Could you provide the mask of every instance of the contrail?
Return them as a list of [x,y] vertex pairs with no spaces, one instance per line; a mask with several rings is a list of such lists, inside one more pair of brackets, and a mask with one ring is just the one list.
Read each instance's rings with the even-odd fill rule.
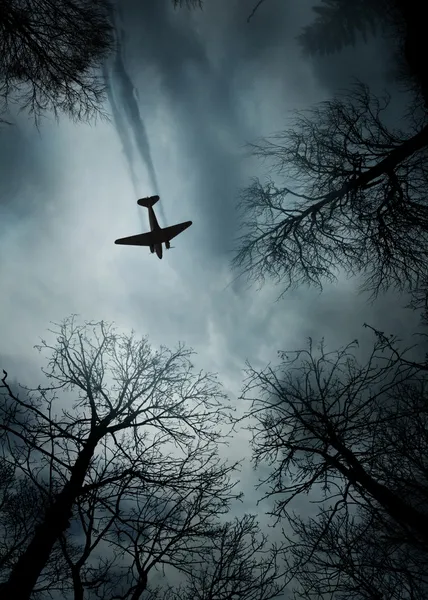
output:
[[[132,142],[127,127],[131,129],[138,154],[146,167],[154,193],[160,195],[158,181],[152,158],[147,132],[138,105],[138,93],[125,67],[122,50],[122,46],[125,40],[125,33],[116,23],[117,43],[117,51],[110,72],[104,67],[104,75],[106,82],[108,98],[112,108],[113,118],[118,134],[122,142],[124,153],[130,169],[132,182],[137,196],[141,196],[141,187],[138,191],[138,179],[135,168],[135,156]],[[159,204],[160,215],[164,225],[167,224],[163,205]]]
[[120,84],[120,98],[122,102],[124,110],[134,134],[136,144],[141,156],[147,167],[149,175],[154,191],[158,194],[159,188],[157,178],[152,158],[146,130],[135,97],[135,88],[130,77],[125,68],[122,56],[121,48],[124,37],[124,33],[121,29],[120,36],[120,41],[114,64],[114,73]]
[[134,190],[138,196],[138,190],[137,180],[134,169],[134,154],[131,140],[130,140],[126,130],[126,125],[122,115],[117,106],[110,80],[110,77],[106,67],[104,65],[103,70],[103,74],[105,82],[107,98],[111,107],[113,119],[116,127],[117,132],[122,143],[122,148],[128,164],[134,189]]
[[[110,76],[105,65],[103,66],[103,74],[106,86],[106,94],[111,108],[114,124],[120,140],[122,144],[122,148],[128,165],[130,175],[134,190],[135,195],[138,199],[140,193],[138,183],[138,179],[135,172],[134,165],[134,153],[131,140],[128,134],[126,124],[122,115],[117,106],[114,96],[113,90],[111,85]],[[147,222],[145,222],[142,213],[142,211],[138,210],[139,217],[142,228],[147,227]]]
[[[143,162],[146,166],[153,189],[155,193],[160,195],[158,181],[152,158],[147,132],[142,118],[136,98],[138,93],[125,67],[123,56],[123,48],[125,40],[125,35],[124,30],[116,25],[116,29],[118,37],[117,44],[117,50],[114,62],[114,77],[118,84],[118,92],[122,107],[130,127],[133,133],[137,149]],[[160,209],[160,214],[165,224],[166,221],[163,207],[161,204]]]

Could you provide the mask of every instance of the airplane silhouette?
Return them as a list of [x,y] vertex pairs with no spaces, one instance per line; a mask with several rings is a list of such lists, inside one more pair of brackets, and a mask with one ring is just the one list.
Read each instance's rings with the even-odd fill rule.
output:
[[170,240],[192,225],[192,220],[164,228],[160,228],[153,209],[153,205],[160,199],[158,195],[149,197],[143,198],[137,201],[138,205],[146,207],[149,212],[149,219],[151,231],[149,232],[115,240],[115,244],[126,245],[149,246],[152,254],[156,251],[157,256],[161,259],[163,253],[162,244],[165,243],[166,249],[171,249]]

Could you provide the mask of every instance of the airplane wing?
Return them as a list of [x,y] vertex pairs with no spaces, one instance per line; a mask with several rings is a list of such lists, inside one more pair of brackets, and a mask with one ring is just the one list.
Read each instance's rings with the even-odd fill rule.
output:
[[149,233],[144,233],[115,240],[115,244],[127,245],[146,246],[155,245],[153,244],[159,243],[159,234],[152,232],[147,232]]
[[149,246],[169,241],[186,229],[192,224],[192,220],[154,231],[123,238],[117,239],[114,244],[144,246]]
[[192,221],[188,221],[178,224],[164,228],[159,232],[159,237],[163,243],[172,239],[182,232],[190,226],[192,225]]

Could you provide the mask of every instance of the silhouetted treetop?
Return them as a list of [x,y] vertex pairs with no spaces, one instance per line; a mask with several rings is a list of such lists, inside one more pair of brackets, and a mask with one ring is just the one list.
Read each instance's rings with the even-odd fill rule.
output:
[[[311,339],[305,349],[279,352],[279,363],[259,370],[249,366],[242,397],[252,402],[248,414],[255,466],[263,465],[259,486],[269,501],[275,524],[283,524],[285,570],[296,585],[294,597],[304,600],[397,600],[425,598],[428,588],[426,565],[428,554],[428,415],[427,404],[428,382],[428,362],[413,359],[394,337],[375,330],[376,339],[368,356],[361,361],[356,358],[356,341],[337,351],[328,351],[324,342],[314,345]],[[300,506],[307,498],[317,510],[308,516]]]
[[[87,590],[99,589],[100,597],[107,598],[106,591],[113,583],[121,586],[125,598],[138,599],[147,586],[148,574],[153,568],[167,564],[184,573],[195,567],[209,549],[210,541],[221,534],[218,518],[227,511],[231,501],[241,496],[230,476],[238,464],[220,460],[217,443],[225,442],[235,419],[215,375],[196,371],[191,361],[193,352],[181,343],[173,350],[163,347],[155,351],[144,337],[121,333],[105,322],[80,324],[75,317],[70,317],[53,328],[54,341],[42,341],[39,348],[47,357],[47,386],[15,392],[9,384],[5,372],[0,385],[0,457],[20,480],[30,482],[40,494],[42,507],[36,521],[29,519],[26,531],[6,527],[5,551],[10,558],[0,573],[0,596],[27,600],[41,583],[57,551],[65,562],[60,590],[65,594],[72,588],[79,599],[84,598]],[[124,558],[132,558],[134,567],[125,569]],[[52,582],[53,589],[61,580],[54,576]],[[116,572],[125,573],[117,582]],[[61,404],[60,393],[68,395]]]
[[371,94],[366,86],[359,83],[351,93],[322,103],[307,111],[298,111],[289,129],[250,145],[253,154],[267,161],[275,180],[268,176],[263,184],[258,178],[242,191],[241,202],[243,226],[234,266],[251,279],[262,282],[268,277],[283,287],[283,293],[291,287],[307,284],[322,288],[323,282],[333,280],[341,273],[362,277],[362,287],[374,296],[390,287],[424,295],[428,285],[428,207],[426,194],[428,129],[423,123],[415,123],[410,133],[387,127],[383,116],[390,98],[379,99]]
[[380,28],[385,17],[385,8],[387,3],[382,0],[361,0],[357,1],[343,0],[321,0],[322,3],[311,8],[316,15],[314,22],[304,27],[302,33],[298,36],[298,40],[305,53],[312,55],[318,53],[322,55],[336,52],[349,45],[355,45],[358,36],[367,41],[369,35],[375,35]]
[[341,50],[345,46],[354,45],[359,37],[366,42],[369,35],[380,34],[389,39],[394,59],[397,80],[414,93],[419,104],[418,96],[422,96],[425,110],[428,106],[428,77],[424,59],[428,51],[428,45],[426,33],[424,7],[423,3],[411,0],[321,0],[321,3],[313,8],[317,16],[314,22],[304,28],[298,39],[304,52],[309,55],[328,54]]
[[104,85],[99,69],[108,53],[114,48],[114,31],[110,18],[112,8],[109,0],[0,0],[0,94],[4,110],[11,101],[34,114],[36,120],[45,112],[52,111],[56,116],[62,112],[77,120],[87,120],[103,113]]

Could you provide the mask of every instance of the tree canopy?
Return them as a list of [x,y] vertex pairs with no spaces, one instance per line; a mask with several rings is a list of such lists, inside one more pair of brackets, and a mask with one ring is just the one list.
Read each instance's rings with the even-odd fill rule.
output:
[[[264,466],[260,487],[273,504],[272,514],[276,522],[282,523],[287,544],[284,550],[287,571],[295,586],[296,596],[305,599],[385,599],[424,598],[428,589],[428,580],[425,567],[428,554],[428,462],[427,409],[428,363],[411,360],[406,351],[399,349],[398,340],[375,330],[376,338],[372,351],[366,362],[357,361],[355,342],[337,351],[327,351],[325,343],[315,346],[310,339],[308,347],[298,351],[280,352],[280,364],[260,370],[249,367],[243,397],[252,403],[248,413],[249,427],[253,434],[253,461]],[[314,515],[307,517],[291,509],[307,496],[319,508]]]
[[33,114],[37,121],[45,112],[51,112],[56,116],[60,113],[65,113],[75,120],[88,120],[103,113],[104,84],[100,70],[102,63],[114,47],[114,30],[111,20],[112,8],[109,0],[58,0],[2,0],[0,11],[0,93],[3,113],[11,102]]
[[378,99],[364,84],[356,84],[355,89],[345,95],[326,101],[307,111],[297,111],[289,129],[250,145],[252,153],[268,162],[270,171],[277,178],[267,177],[264,183],[257,178],[241,193],[242,231],[233,265],[251,279],[263,282],[267,276],[282,286],[282,294],[291,287],[307,284],[322,288],[323,282],[335,280],[338,274],[361,277],[362,287],[374,297],[390,287],[410,292],[419,304],[425,300],[428,282],[428,206],[426,201],[428,128],[423,119],[413,123],[409,133],[388,127],[383,116],[390,98]]
[[[274,548],[269,549],[254,519],[245,515],[234,522],[225,521],[232,501],[242,497],[232,476],[239,464],[219,459],[218,444],[227,442],[234,414],[214,374],[196,372],[191,362],[192,351],[185,347],[152,349],[146,338],[137,339],[134,334],[121,334],[105,322],[81,324],[72,316],[51,330],[57,343],[40,342],[39,350],[47,354],[47,386],[15,390],[4,373],[0,408],[1,460],[0,510],[3,539],[0,545],[1,597],[32,598],[58,590],[63,594],[73,592],[74,598],[137,599],[150,587],[151,572],[160,569],[181,574],[183,596],[198,589],[201,600],[217,600],[216,586],[238,590],[242,598],[265,600],[275,597],[281,589]],[[219,570],[205,568],[215,555],[224,562]],[[28,517],[22,513],[30,506]]]

